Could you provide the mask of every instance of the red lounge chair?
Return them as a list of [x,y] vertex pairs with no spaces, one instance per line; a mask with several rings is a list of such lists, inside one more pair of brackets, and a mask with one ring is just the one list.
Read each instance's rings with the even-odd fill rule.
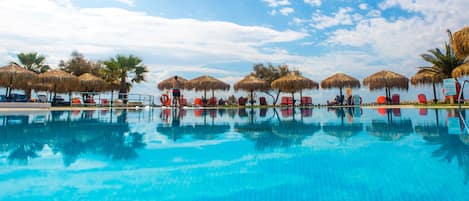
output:
[[203,102],[201,98],[195,98],[194,101],[194,105],[197,106],[203,106]]
[[399,94],[394,94],[392,95],[391,104],[400,104],[400,98]]
[[212,106],[216,106],[217,104],[217,98],[213,97],[209,99],[207,105]]
[[378,96],[377,100],[375,101],[379,104],[385,104],[386,102],[386,97],[384,96]]
[[183,106],[187,106],[187,99],[185,98],[181,98],[180,101],[180,105]]
[[266,98],[264,97],[260,97],[259,100],[259,104],[262,105],[267,105]]
[[238,105],[241,106],[245,106],[246,104],[247,98],[241,97],[238,99]]
[[109,100],[107,99],[102,99],[101,101],[101,105],[109,105]]
[[80,98],[76,97],[72,99],[72,105],[81,105],[82,104]]
[[427,99],[425,95],[423,94],[418,94],[418,99],[419,103],[426,104],[427,103]]
[[312,98],[308,96],[304,96],[301,98],[301,102],[300,105],[305,106],[311,106],[312,104]]
[[282,97],[281,100],[281,105],[284,106],[293,106],[294,104],[294,102],[292,98],[290,97]]

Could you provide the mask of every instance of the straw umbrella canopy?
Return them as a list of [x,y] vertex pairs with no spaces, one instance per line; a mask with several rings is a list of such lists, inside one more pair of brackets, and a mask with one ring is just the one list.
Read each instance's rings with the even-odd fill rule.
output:
[[303,77],[303,76],[292,73],[289,74],[284,76],[280,78],[273,81],[271,85],[272,88],[277,89],[278,89],[283,92],[288,92],[292,93],[292,99],[294,99],[294,93],[298,91],[300,91],[300,96],[302,96],[301,93],[303,89],[318,89],[320,85],[316,82],[307,78]]
[[206,91],[208,90],[212,90],[212,97],[214,97],[214,90],[228,90],[230,89],[230,85],[217,79],[210,76],[201,76],[188,81],[185,83],[184,88],[189,89],[194,89],[197,91],[204,91],[204,98],[206,98]]
[[452,77],[457,78],[469,75],[469,62],[467,62],[455,68],[452,72]]
[[61,70],[53,70],[40,74],[38,77],[38,81],[43,84],[48,84],[52,85],[51,89],[49,90],[55,93],[61,93],[70,92],[74,90],[77,90],[79,85],[79,79],[75,76],[71,74]]
[[253,103],[253,91],[258,91],[256,90],[265,91],[270,89],[270,88],[269,84],[267,82],[256,77],[251,75],[249,75],[245,77],[240,81],[236,83],[235,83],[234,87],[235,91],[242,90],[244,90],[250,92],[251,98],[251,106]]
[[327,78],[321,82],[321,88],[329,89],[332,88],[339,88],[340,92],[340,97],[342,97],[342,89],[347,87],[352,88],[360,88],[360,81],[357,79],[343,73],[337,73]]
[[461,59],[465,59],[469,54],[469,27],[466,27],[458,31],[453,34],[452,47],[455,53],[455,56]]
[[422,85],[431,84],[433,88],[434,100],[434,102],[437,102],[436,92],[436,88],[435,84],[440,83],[442,82],[444,78],[434,73],[426,71],[422,71],[417,73],[411,78],[411,84],[415,86],[418,85]]
[[85,73],[78,77],[80,84],[80,90],[87,92],[100,92],[105,91],[109,88],[108,87],[105,81],[102,79],[96,76],[89,73]]
[[400,74],[393,72],[384,70],[373,74],[367,77],[362,81],[365,86],[369,86],[369,89],[373,91],[373,90],[377,90],[385,88],[386,90],[386,94],[387,100],[389,100],[390,94],[390,90],[393,88],[405,90],[408,90],[409,84],[409,79],[406,77]]
[[[157,86],[159,90],[172,89],[173,87],[173,83],[175,79],[175,76],[173,76],[169,78],[160,82]],[[178,76],[178,81],[180,82],[181,86],[181,88],[184,88],[184,85],[187,81],[188,80],[182,77]]]
[[7,88],[6,92],[6,96],[10,95],[12,89],[24,89],[28,87],[33,83],[35,78],[37,77],[35,73],[24,68],[16,64],[10,64],[8,65],[0,68],[0,86],[2,86]]

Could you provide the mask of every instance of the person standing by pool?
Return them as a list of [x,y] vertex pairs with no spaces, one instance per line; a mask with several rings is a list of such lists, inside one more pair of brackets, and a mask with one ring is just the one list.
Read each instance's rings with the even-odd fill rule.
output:
[[181,84],[179,80],[178,81],[178,76],[175,76],[173,82],[173,88],[172,92],[173,96],[173,106],[180,106],[180,94],[181,96],[180,90]]

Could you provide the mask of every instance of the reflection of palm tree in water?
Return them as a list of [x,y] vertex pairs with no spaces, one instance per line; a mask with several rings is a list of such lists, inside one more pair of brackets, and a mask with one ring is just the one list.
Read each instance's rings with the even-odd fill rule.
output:
[[442,162],[443,161],[450,163],[456,158],[459,168],[463,169],[464,175],[464,182],[465,186],[468,183],[469,179],[469,135],[442,135],[440,139],[441,147],[433,152],[432,156],[436,158],[440,158]]
[[26,165],[28,161],[29,160],[38,157],[37,152],[41,151],[42,150],[44,145],[37,143],[34,143],[30,144],[24,144],[20,145],[14,150],[9,154],[8,159],[10,163],[14,163],[14,161],[16,161],[20,164]]

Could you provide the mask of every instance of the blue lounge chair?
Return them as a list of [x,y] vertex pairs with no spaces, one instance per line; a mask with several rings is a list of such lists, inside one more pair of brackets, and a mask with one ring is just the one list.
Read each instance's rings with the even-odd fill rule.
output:
[[5,95],[0,95],[0,102],[7,102],[7,99]]
[[361,105],[362,101],[362,98],[358,95],[354,95],[353,98],[353,104],[356,105]]

